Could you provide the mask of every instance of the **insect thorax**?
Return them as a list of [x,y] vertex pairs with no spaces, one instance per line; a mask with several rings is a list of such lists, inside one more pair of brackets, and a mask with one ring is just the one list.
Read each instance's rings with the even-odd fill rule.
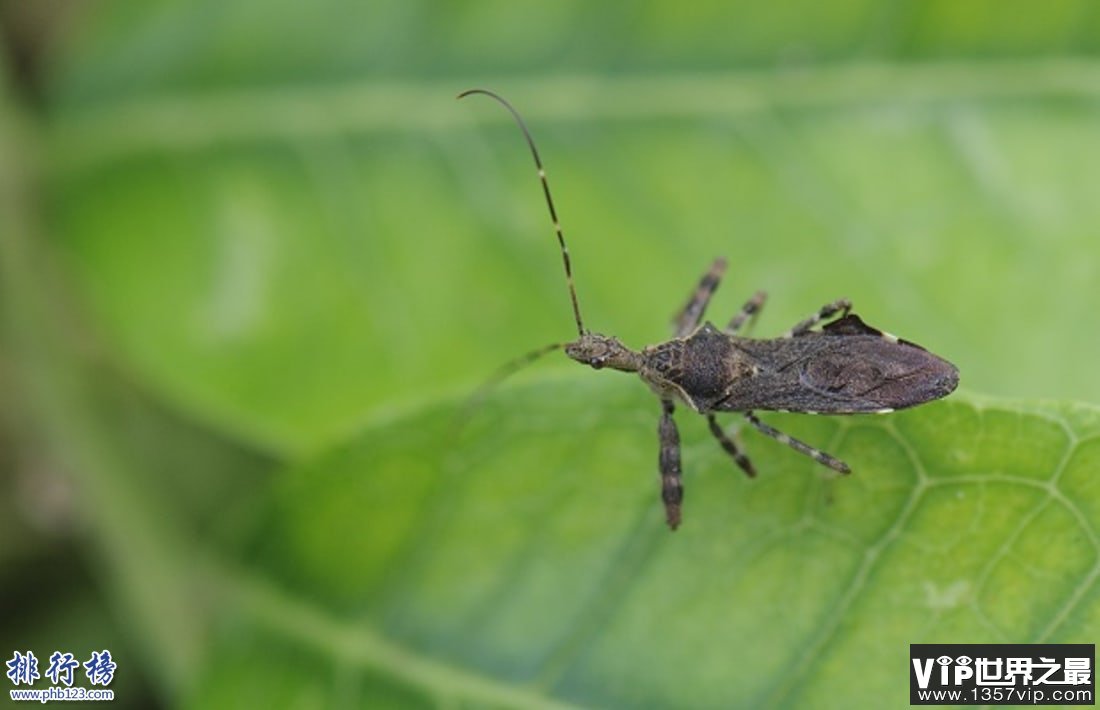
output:
[[737,349],[729,337],[707,322],[687,338],[674,340],[647,347],[642,351],[643,365],[638,374],[662,397],[676,396],[699,413],[708,411],[727,394],[732,382],[752,374],[755,369],[747,355]]

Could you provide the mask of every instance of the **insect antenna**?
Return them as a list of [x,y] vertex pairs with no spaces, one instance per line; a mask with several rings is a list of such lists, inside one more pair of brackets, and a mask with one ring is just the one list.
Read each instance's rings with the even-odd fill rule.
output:
[[[458,95],[459,99],[475,94],[481,94],[494,99],[505,107],[514,117],[526,140],[532,154],[560,248],[575,320],[579,335],[584,336],[586,331],[583,325],[574,283],[569,252],[565,242],[561,226],[556,211],[543,165],[531,133],[517,110],[506,100],[494,92],[484,89],[476,88],[464,91]],[[521,357],[517,362],[525,360]],[[546,352],[551,350],[543,348]]]
[[463,414],[463,420],[472,411],[478,408],[492,390],[513,374],[547,354],[563,348],[567,343],[552,343],[533,350],[502,365],[488,378],[468,397],[459,411]]

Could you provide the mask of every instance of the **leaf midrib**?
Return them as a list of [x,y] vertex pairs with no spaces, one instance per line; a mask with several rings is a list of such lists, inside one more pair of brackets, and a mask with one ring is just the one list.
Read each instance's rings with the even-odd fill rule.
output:
[[[1093,100],[1100,98],[1100,61],[1082,56],[1022,60],[891,62],[862,61],[798,67],[605,78],[581,74],[492,79],[484,84],[500,88],[522,106],[526,118],[544,121],[643,120],[751,115],[776,109],[817,109],[870,105],[881,102],[934,105],[946,101],[971,103],[998,99],[1060,97]],[[477,124],[511,120],[506,114],[459,108],[452,97],[467,85],[464,78],[447,80],[373,80],[321,88],[297,87],[166,94],[60,107],[49,126],[49,136],[53,149],[52,169],[63,174],[88,169],[123,156],[148,151],[185,152],[228,143],[302,140],[395,131],[440,132]]]
[[315,648],[328,656],[380,671],[426,693],[442,706],[449,706],[448,701],[460,700],[482,705],[500,707],[540,708],[548,710],[568,710],[579,707],[548,697],[535,688],[509,683],[433,659],[423,653],[405,648],[387,639],[365,624],[351,624],[273,587],[269,582],[254,577],[222,570],[223,588],[231,598],[235,609],[271,630]]

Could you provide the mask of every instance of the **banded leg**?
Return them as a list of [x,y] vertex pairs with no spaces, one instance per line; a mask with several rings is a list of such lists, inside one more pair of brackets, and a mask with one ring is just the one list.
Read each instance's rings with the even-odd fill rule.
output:
[[677,315],[674,320],[676,337],[683,337],[693,332],[702,320],[706,308],[726,269],[727,263],[725,258],[719,257],[712,264],[709,270],[704,274],[695,290],[684,307]]
[[708,424],[711,432],[718,441],[722,447],[733,459],[736,464],[750,477],[756,477],[756,472],[751,462],[738,448],[734,441],[727,436],[717,421],[715,415],[712,413],[707,415]]
[[735,334],[748,319],[752,319],[750,325],[755,322],[756,318],[766,301],[767,295],[765,291],[757,291],[742,307],[740,311],[730,320],[726,327],[725,332],[731,334]]
[[747,412],[743,415],[760,432],[778,441],[828,467],[843,474],[851,473],[848,465],[833,457],[771,427],[760,420],[751,412]]
[[852,306],[851,302],[845,297],[824,306],[814,315],[800,322],[793,327],[781,337],[787,338],[794,337],[805,334],[814,326],[822,321],[827,319],[838,313],[843,317],[847,315]]
[[681,522],[681,505],[683,497],[683,490],[681,476],[680,439],[673,417],[674,405],[671,400],[662,400],[662,414],[658,429],[660,445],[659,464],[661,479],[661,492],[666,514],[666,521],[671,530],[675,531]]

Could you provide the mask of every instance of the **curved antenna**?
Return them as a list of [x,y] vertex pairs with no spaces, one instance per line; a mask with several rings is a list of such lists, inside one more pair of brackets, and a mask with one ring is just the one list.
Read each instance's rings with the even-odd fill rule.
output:
[[470,89],[459,94],[457,98],[461,99],[472,94],[481,94],[494,99],[505,107],[514,117],[525,138],[533,157],[557,238],[560,247],[571,300],[579,335],[584,336],[587,332],[583,326],[580,310],[574,284],[569,254],[551,194],[544,168],[534,141],[526,125],[517,110],[506,100],[494,92],[483,89]]

